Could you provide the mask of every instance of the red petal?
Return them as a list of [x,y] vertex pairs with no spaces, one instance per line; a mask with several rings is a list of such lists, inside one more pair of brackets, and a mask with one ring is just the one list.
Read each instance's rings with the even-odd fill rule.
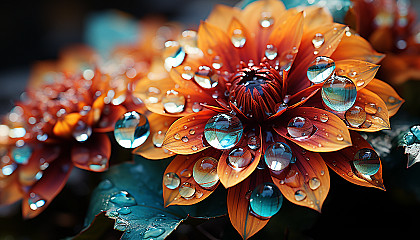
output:
[[212,111],[203,111],[191,114],[175,121],[171,126],[167,132],[162,146],[172,152],[179,154],[191,154],[196,153],[208,147],[208,145],[205,145],[204,132],[204,128],[208,120],[212,117],[216,115],[216,113]]
[[77,143],[72,147],[71,154],[71,159],[74,165],[79,168],[87,170],[96,172],[100,172],[104,171],[108,169],[108,161],[110,157],[111,153],[111,142],[106,134],[93,134],[87,141],[83,143]]
[[365,88],[373,92],[379,96],[385,103],[387,107],[389,116],[390,117],[396,114],[399,109],[404,102],[404,101],[392,87],[386,83],[382,81],[377,79],[373,79]]
[[[300,107],[288,110],[278,120],[273,128],[277,133],[295,143],[305,149],[315,152],[327,152],[340,150],[351,145],[350,135],[347,127],[341,119],[332,113],[321,109],[310,107]],[[313,133],[310,137],[302,138],[292,138],[288,133],[287,127],[289,121],[298,116],[305,117],[311,121],[314,127]]]
[[327,165],[339,175],[348,181],[355,184],[368,187],[375,187],[380,189],[385,190],[383,183],[382,176],[382,166],[379,160],[380,167],[379,171],[375,174],[371,176],[367,176],[360,174],[357,170],[353,170],[353,165],[354,157],[358,150],[364,148],[373,149],[367,141],[356,132],[351,131],[353,146],[344,149],[336,152],[324,153],[321,154],[323,158]]
[[[211,194],[217,187],[218,183],[209,189],[201,187],[194,179],[193,174],[193,168],[195,163],[200,159],[204,157],[211,157],[215,159],[215,160],[219,159],[221,153],[212,149],[209,149],[189,156],[179,155],[172,160],[165,171],[164,176],[168,173],[175,173],[180,179],[179,186],[174,189],[170,189],[165,186],[164,182],[162,183],[163,189],[163,195],[164,203],[165,207],[172,205],[191,205],[199,202],[203,200]],[[180,194],[180,188],[183,184],[187,184],[192,186],[195,190],[191,197],[187,199],[182,197]]]

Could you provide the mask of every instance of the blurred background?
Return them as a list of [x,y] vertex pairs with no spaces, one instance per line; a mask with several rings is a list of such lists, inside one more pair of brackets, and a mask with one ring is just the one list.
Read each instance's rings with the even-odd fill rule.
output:
[[[31,65],[37,61],[56,59],[60,50],[73,44],[84,43],[90,37],[85,34],[97,15],[113,9],[129,14],[133,20],[158,15],[172,21],[184,23],[187,28],[196,28],[201,20],[205,19],[215,3],[234,5],[239,1],[233,0],[152,0],[66,0],[14,1],[6,0],[0,2],[0,114],[4,114],[12,108],[13,104],[24,90],[30,74]],[[383,159],[384,171],[384,181],[387,191],[361,187],[348,183],[331,171],[331,188],[321,213],[294,205],[286,201],[280,211],[263,230],[252,239],[328,239],[332,237],[340,239],[354,237],[362,239],[396,236],[402,237],[416,234],[420,213],[420,163],[407,170],[405,156],[402,149],[395,149]],[[75,169],[67,185],[47,209],[37,218],[24,221],[20,214],[20,203],[0,208],[0,240],[29,239],[60,239],[76,235],[83,228],[83,220],[88,207],[90,194],[100,179],[99,173],[89,173]],[[207,221],[197,220],[189,220],[182,224],[168,239],[241,239],[225,216]],[[405,104],[396,118],[391,121],[391,126],[400,129],[420,122],[419,101],[417,96],[420,86],[417,81],[413,80],[398,88],[399,93],[410,102]],[[110,230],[105,239],[118,239],[122,233]],[[413,2],[413,6],[419,12],[420,2]],[[380,142],[382,136],[374,136]]]

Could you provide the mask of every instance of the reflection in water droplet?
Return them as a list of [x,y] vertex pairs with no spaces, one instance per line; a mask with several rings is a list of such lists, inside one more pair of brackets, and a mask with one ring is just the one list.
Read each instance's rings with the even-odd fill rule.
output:
[[379,171],[380,167],[380,162],[379,157],[376,152],[372,149],[366,148],[362,148],[364,149],[360,149],[355,155],[354,158],[353,165],[358,172],[364,175],[366,175],[370,176],[375,174]]
[[237,48],[241,48],[245,45],[246,41],[246,39],[241,29],[235,29],[232,34],[231,39],[232,44]]
[[352,107],[346,111],[345,115],[345,119],[346,119],[350,126],[354,127],[358,127],[362,125],[365,121],[367,116],[365,111],[361,107],[357,106],[354,106]]
[[203,157],[198,160],[194,165],[193,170],[193,177],[194,179],[201,187],[206,188],[212,188],[218,183],[219,179],[217,172],[217,166],[218,162],[219,161],[214,158],[210,157]]
[[124,220],[119,218],[117,218],[115,222],[114,227],[115,230],[124,231],[129,231],[127,230],[128,224],[129,223]]
[[259,22],[261,27],[266,28],[267,28],[273,25],[274,23],[274,18],[271,17],[271,13],[267,12],[263,12],[261,15],[261,18]]
[[278,188],[274,184],[270,183],[263,183],[258,186],[253,190],[249,200],[250,206],[252,213],[258,217],[263,218],[269,218],[276,214],[280,209],[282,205],[283,200],[283,196]]
[[316,33],[313,39],[312,38],[312,43],[315,48],[319,48],[323,45],[325,40],[323,34],[319,33]]
[[152,227],[148,229],[144,234],[143,239],[157,238],[158,237],[162,235],[165,231],[164,229],[160,228],[158,228]]
[[43,199],[38,195],[32,192],[32,193],[29,194],[28,202],[30,209],[34,211],[37,210],[42,207],[46,204],[46,200]]
[[305,192],[301,190],[298,190],[296,191],[294,197],[295,195],[295,200],[297,201],[301,201],[305,199],[307,195],[306,194]]
[[167,41],[165,44],[164,56],[166,57],[165,60],[164,64],[165,68],[169,71],[171,68],[180,66],[183,62],[186,56],[184,49],[180,46],[178,42],[172,41]]
[[287,128],[288,133],[291,137],[296,138],[304,138],[308,137],[312,134],[314,127],[312,123],[308,118],[304,117],[295,117],[289,121]]
[[185,97],[181,94],[174,90],[168,90],[166,94],[162,99],[162,103],[164,108],[166,112],[171,113],[179,113],[183,111],[185,106]]
[[235,148],[230,152],[228,157],[227,160],[228,165],[235,170],[239,171],[245,168],[253,161],[253,157],[250,151],[249,150],[245,150],[241,148]]
[[115,138],[119,145],[125,148],[135,148],[143,144],[147,139],[150,133],[149,123],[146,117],[143,115],[134,111],[125,113],[115,124],[114,134]]
[[205,126],[204,133],[205,138],[209,144],[213,147],[217,149],[229,149],[233,147],[238,143],[242,136],[243,130],[243,126],[239,118],[231,114],[223,113],[219,113],[208,120]]
[[320,114],[319,120],[324,123],[328,121],[329,119],[328,115],[324,113]]
[[254,135],[249,135],[247,143],[248,147],[252,150],[256,150],[260,148],[261,144],[260,138],[258,136]]
[[206,66],[199,66],[198,71],[195,73],[194,78],[195,82],[200,86],[206,89],[212,88],[217,86],[218,84],[218,76],[210,67]]
[[338,142],[339,141],[343,141],[344,140],[344,136],[343,138],[342,134],[338,134],[337,137]]
[[412,134],[414,134],[415,137],[420,140],[420,125],[415,125],[411,127],[410,126],[410,130]]
[[148,88],[146,93],[146,97],[145,101],[148,103],[158,103],[161,99],[161,90],[159,88],[151,86],[151,87]]
[[325,81],[322,87],[321,93],[323,101],[328,107],[335,111],[339,111],[340,112],[345,111],[352,107],[356,100],[357,94],[356,86],[354,85],[353,81],[348,78],[344,76],[335,76]]
[[159,131],[157,133],[156,131],[153,135],[152,141],[155,147],[159,148],[162,147],[163,141],[164,141],[165,133],[166,132]]
[[194,185],[190,184],[192,183],[184,182],[179,189],[179,193],[181,196],[182,197],[188,200],[189,199],[191,199],[194,195],[196,190],[194,186]]
[[278,55],[277,51],[278,51],[276,47],[270,44],[266,46],[265,55],[269,60],[274,60],[277,56]]
[[110,201],[115,204],[123,207],[127,207],[132,206],[137,204],[134,198],[126,191],[121,191],[117,193],[110,198]]
[[372,114],[372,115],[376,114],[378,109],[375,103],[367,103],[365,106],[365,110],[368,114]]
[[318,178],[314,177],[310,179],[308,183],[310,188],[313,190],[315,190],[319,188],[321,184],[320,180]]
[[181,174],[181,178],[182,177],[188,178],[191,177],[192,173],[189,169],[186,169],[182,170],[180,174]]
[[181,73],[181,77],[186,80],[190,80],[194,77],[194,73],[191,68],[190,66],[184,66],[183,72]]
[[166,173],[163,178],[163,182],[166,187],[170,189],[175,189],[180,186],[181,181],[179,177],[176,173],[170,172],[168,173]]
[[315,58],[315,59],[310,65],[307,71],[307,76],[310,81],[315,84],[321,83],[328,79],[333,73],[335,69],[335,62],[331,59],[327,57],[321,56],[319,56]]
[[291,163],[293,156],[291,148],[285,143],[280,142],[276,142],[278,143],[271,144],[266,150],[264,155],[265,161],[267,165],[271,170],[276,171],[280,171],[286,168]]
[[91,136],[92,132],[92,128],[89,126],[84,122],[80,120],[79,120],[75,126],[72,135],[73,133],[73,137],[79,142],[83,142],[85,141]]
[[32,148],[29,146],[25,144],[24,146],[18,147],[13,148],[11,155],[14,161],[19,164],[27,164],[29,159],[32,155]]

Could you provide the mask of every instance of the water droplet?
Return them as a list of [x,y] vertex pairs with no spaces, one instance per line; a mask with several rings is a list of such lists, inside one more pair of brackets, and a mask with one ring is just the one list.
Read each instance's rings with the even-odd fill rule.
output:
[[189,199],[191,199],[194,195],[196,190],[194,186],[190,183],[188,182],[184,182],[179,189],[179,193],[181,196],[182,197],[188,200]]
[[340,112],[345,111],[352,107],[356,100],[357,94],[356,86],[354,85],[353,81],[348,78],[344,76],[335,76],[325,81],[322,87],[321,93],[323,101],[328,107],[335,111],[339,111]]
[[159,148],[162,147],[163,142],[165,137],[165,133],[161,131],[160,131],[153,133],[152,141],[155,147]]
[[278,51],[276,47],[270,44],[266,46],[265,55],[269,60],[274,60],[277,56],[278,55],[277,51]]
[[191,177],[192,173],[189,169],[186,169],[182,170],[180,174],[181,174],[181,178],[182,177],[188,178]]
[[203,192],[202,192],[198,190],[197,190],[195,194],[196,199],[197,198],[201,198],[203,196]]
[[179,133],[177,133],[174,135],[174,139],[179,140],[181,139],[181,137]]
[[352,107],[346,111],[345,115],[345,119],[346,119],[350,126],[354,127],[358,127],[362,125],[365,121],[367,116],[365,111],[361,107],[357,106],[354,106]]
[[203,157],[198,160],[194,165],[193,170],[193,177],[194,179],[201,187],[206,188],[212,188],[218,183],[219,179],[217,172],[217,166],[218,162],[219,161],[214,158],[210,157]]
[[118,218],[117,218],[114,225],[114,229],[121,231],[126,231],[128,226],[128,222],[125,221],[125,220]]
[[171,113],[179,113],[183,111],[185,106],[185,97],[181,94],[174,90],[168,90],[166,94],[162,99],[162,103],[164,108],[166,112]]
[[158,228],[152,227],[148,229],[144,234],[143,239],[157,238],[158,237],[162,235],[165,231],[164,229],[160,228]]
[[343,138],[342,134],[338,134],[337,137],[338,142],[339,141],[343,141],[344,140],[344,136]]
[[388,99],[388,103],[392,104],[396,102],[397,101],[395,97],[391,96],[389,96]]
[[335,69],[335,62],[331,59],[327,57],[321,56],[319,56],[315,58],[315,59],[310,65],[307,71],[307,76],[310,81],[315,84],[321,83],[328,79],[333,73]]
[[126,191],[121,191],[117,193],[110,198],[110,201],[115,204],[120,206],[127,207],[132,206],[137,204],[133,196],[132,196]]
[[201,111],[203,107],[199,104],[201,103],[195,102],[194,102],[192,106],[192,108],[193,112],[197,112]]
[[287,128],[288,133],[291,137],[296,138],[304,138],[308,137],[312,134],[314,127],[312,123],[308,118],[304,117],[295,117],[289,121]]
[[180,139],[184,142],[188,142],[189,140],[187,136],[184,136]]
[[189,132],[190,135],[194,135],[195,134],[195,130],[194,129],[190,129]]
[[414,136],[418,139],[420,139],[420,125],[415,125],[411,127],[410,126],[410,130],[413,135],[414,133]]
[[261,27],[266,28],[267,28],[273,25],[274,23],[274,19],[270,16],[263,13],[261,18],[259,22],[261,26]]
[[178,42],[172,41],[167,41],[165,44],[164,56],[166,57],[165,60],[164,64],[166,69],[169,70],[174,67],[176,67],[180,66],[183,62],[186,56],[184,49],[180,46]]
[[325,40],[323,34],[319,33],[316,33],[313,39],[312,38],[312,43],[315,48],[319,48],[323,45]]
[[323,171],[322,169],[320,173],[321,175],[322,177],[325,173],[324,169]]
[[191,68],[190,66],[184,66],[183,72],[181,73],[181,77],[186,80],[190,80],[194,77],[194,73]]
[[313,190],[315,190],[319,188],[321,184],[320,180],[318,178],[314,177],[310,179],[308,183],[310,188]]
[[42,207],[46,204],[46,200],[43,199],[38,195],[32,192],[32,193],[29,194],[28,202],[30,209],[34,211],[37,210]]
[[367,148],[362,148],[364,149],[361,149],[357,152],[356,153],[354,157],[353,165],[358,172],[364,175],[366,175],[370,176],[375,174],[379,171],[380,167],[380,162],[379,157],[375,151],[371,149]]
[[83,142],[85,141],[91,136],[92,132],[92,128],[85,123],[84,121],[80,120],[79,120],[75,126],[73,132],[73,137],[79,142]]
[[213,147],[217,149],[229,149],[233,147],[238,143],[242,136],[243,130],[243,126],[239,118],[231,114],[223,113],[219,113],[208,120],[205,126],[204,133],[205,138],[209,144]]
[[218,76],[210,67],[206,66],[199,66],[198,71],[195,73],[194,78],[195,82],[200,86],[207,89],[215,87],[218,85]]
[[228,165],[235,170],[239,171],[245,168],[253,161],[253,157],[250,151],[249,150],[245,150],[241,148],[234,148],[229,154],[227,161]]
[[113,185],[111,181],[107,179],[106,179],[102,181],[101,181],[98,186],[99,189],[103,190],[107,190],[113,187]]
[[367,103],[365,106],[365,110],[368,114],[372,114],[372,115],[376,114],[378,109],[375,103]]
[[319,118],[321,122],[325,123],[326,122],[330,119],[329,118],[327,114],[323,113],[324,114],[320,114],[320,118]]
[[168,173],[166,173],[163,178],[163,182],[166,187],[170,189],[174,189],[178,188],[181,182],[180,178],[179,177],[176,173],[170,172]]
[[281,142],[276,142],[278,143],[271,144],[266,150],[264,155],[265,161],[267,165],[271,170],[276,171],[280,171],[286,168],[291,163],[293,156],[291,148],[286,144]]
[[159,88],[151,86],[152,87],[149,87],[146,93],[146,97],[145,101],[148,103],[158,103],[161,99],[161,90]]
[[250,202],[250,206],[252,213],[258,217],[265,218],[269,218],[276,214],[280,209],[282,205],[283,200],[283,196],[278,188],[274,184],[270,183],[264,183],[259,185],[253,190],[249,200]]
[[117,211],[119,214],[126,215],[131,213],[133,211],[129,208],[127,207],[123,207],[118,209],[117,210]]
[[134,111],[125,113],[115,124],[114,134],[115,138],[119,145],[125,148],[135,148],[143,144],[147,139],[150,133],[150,127],[147,118],[143,115]]
[[261,144],[259,137],[255,135],[252,135],[248,137],[248,139],[247,143],[248,147],[252,150],[256,150],[260,148]]
[[215,69],[220,69],[223,65],[223,63],[220,57],[219,56],[215,56],[213,59],[212,63],[212,67]]
[[298,190],[296,191],[294,197],[295,195],[295,200],[297,201],[301,201],[305,199],[307,195],[306,194],[303,190]]
[[190,148],[194,151],[197,151],[198,149],[195,145]]
[[233,30],[233,33],[231,37],[231,41],[233,45],[237,48],[242,48],[245,44],[246,43],[246,39],[241,29],[237,29]]
[[17,147],[13,148],[11,155],[14,161],[19,164],[27,164],[30,157],[31,157],[32,153],[32,149],[31,147],[27,145],[23,145],[22,147]]

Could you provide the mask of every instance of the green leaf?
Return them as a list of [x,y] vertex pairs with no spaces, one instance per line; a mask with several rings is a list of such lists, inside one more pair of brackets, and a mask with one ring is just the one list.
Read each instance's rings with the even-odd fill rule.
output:
[[166,208],[163,206],[162,189],[162,179],[164,171],[172,158],[158,161],[152,161],[136,156],[134,163],[125,163],[112,167],[104,176],[103,180],[93,192],[89,209],[85,222],[85,226],[90,227],[89,225],[99,213],[106,212],[106,216],[115,220],[114,229],[124,231],[122,239],[163,239],[167,236],[184,220],[189,216],[200,218],[216,217],[226,214],[226,195],[222,187],[201,203],[191,206],[171,206]]

